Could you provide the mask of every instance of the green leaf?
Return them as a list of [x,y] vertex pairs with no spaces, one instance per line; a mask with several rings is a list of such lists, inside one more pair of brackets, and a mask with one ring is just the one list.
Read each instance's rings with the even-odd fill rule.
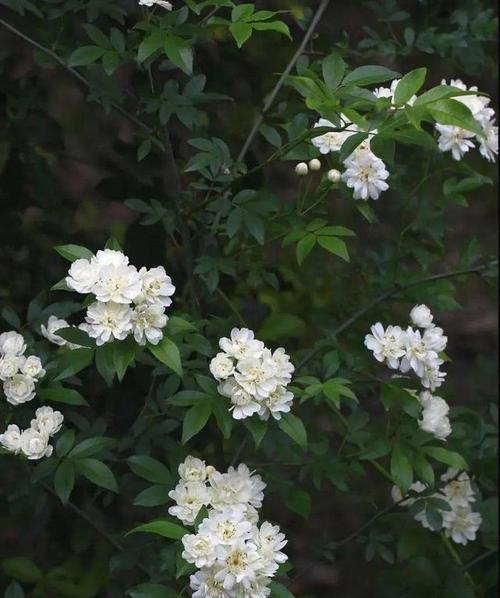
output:
[[298,264],[301,265],[305,259],[309,254],[312,250],[316,244],[316,236],[313,234],[308,234],[301,239],[298,243],[296,247],[296,256]]
[[184,444],[199,432],[201,431],[206,424],[212,412],[212,406],[211,402],[207,400],[196,404],[191,407],[184,417],[182,435],[182,443]]
[[271,594],[271,598],[295,598],[293,594],[283,585],[277,582],[273,582],[270,584]]
[[57,440],[55,447],[55,452],[58,457],[64,457],[69,451],[73,446],[75,438],[75,434],[74,430],[68,429],[61,434]]
[[74,487],[75,475],[74,465],[69,461],[65,461],[57,468],[54,479],[54,488],[62,503],[66,504]]
[[292,489],[287,498],[285,502],[286,506],[292,511],[298,514],[304,518],[304,519],[308,519],[311,513],[311,499],[310,495],[306,491],[299,489]]
[[105,49],[98,46],[92,45],[84,46],[77,49],[72,53],[67,64],[71,67],[82,66],[86,66],[95,62],[104,55]]
[[400,74],[382,66],[374,65],[365,65],[367,66],[362,66],[355,69],[344,78],[343,82],[343,86],[350,85],[365,86],[377,83],[380,83],[398,78]]
[[20,584],[16,581],[12,581],[7,587],[4,594],[3,598],[25,598],[25,594]]
[[58,253],[64,258],[71,262],[72,262],[78,259],[90,259],[94,257],[91,251],[82,246],[69,244],[67,245],[55,246],[54,250]]
[[74,462],[77,471],[86,477],[91,482],[101,487],[109,490],[118,493],[118,485],[115,476],[109,467],[102,462],[98,460],[90,458],[84,458]]
[[35,583],[42,578],[42,572],[38,566],[31,560],[25,557],[15,557],[2,560],[2,567],[7,576],[23,582],[31,583]]
[[119,381],[122,381],[128,368],[132,363],[134,361],[138,346],[133,337],[129,337],[123,341],[113,343],[114,347],[113,354],[113,364]]
[[362,142],[366,140],[368,136],[368,132],[359,132],[349,136],[343,143],[340,149],[339,160],[342,162],[351,155],[354,151]]
[[290,39],[292,39],[288,25],[282,21],[273,21],[271,22],[252,22],[251,24],[253,29],[259,31],[274,31],[286,36]]
[[179,595],[177,590],[173,590],[165,586],[153,583],[147,583],[136,586],[127,592],[127,596],[134,598],[178,598]]
[[250,3],[243,3],[233,8],[231,15],[231,20],[233,23],[241,20],[245,20],[252,16],[255,10],[254,4]]
[[456,100],[452,99],[443,99],[435,102],[427,106],[428,111],[438,124],[457,126],[473,132],[480,135],[482,134],[482,130],[479,124],[477,123],[468,107]]
[[285,413],[279,421],[278,424],[281,430],[305,450],[307,447],[307,431],[302,421],[296,416],[290,413]]
[[133,503],[135,506],[152,507],[160,506],[165,504],[171,500],[168,495],[168,488],[164,485],[153,485],[140,492],[135,498]]
[[341,82],[346,69],[346,64],[342,58],[338,53],[332,53],[323,60],[322,67],[322,72],[324,81],[331,90],[336,89]]
[[72,350],[66,353],[59,358],[57,364],[57,374],[54,379],[55,382],[73,376],[90,365],[93,360],[94,350],[87,348],[81,348]]
[[238,22],[230,25],[229,30],[235,40],[237,44],[238,48],[241,48],[246,41],[251,37],[252,33],[252,25],[245,23]]
[[156,30],[145,38],[141,43],[138,49],[138,54],[137,59],[139,63],[143,62],[152,55],[156,51],[163,47],[166,33],[162,30]]
[[183,373],[180,353],[178,347],[173,341],[165,337],[164,337],[157,346],[148,343],[147,347],[152,354],[162,363],[168,367],[181,377],[182,377]]
[[66,388],[62,387],[54,387],[42,388],[37,391],[37,394],[42,401],[51,401],[63,403],[70,405],[88,405],[88,403],[79,392],[73,389]]
[[393,102],[397,106],[402,106],[408,102],[411,98],[411,97],[417,93],[424,83],[426,78],[427,72],[427,68],[417,68],[405,74],[399,82],[395,90]]
[[268,428],[268,422],[259,419],[251,418],[247,418],[244,422],[245,427],[249,430],[252,435],[255,445],[256,449],[258,449],[262,442],[267,432]]
[[83,27],[91,40],[98,46],[102,47],[106,49],[111,49],[111,45],[110,41],[107,36],[96,27],[91,24],[84,24]]
[[97,370],[101,376],[106,382],[108,386],[111,386],[116,372],[115,370],[114,347],[113,348],[114,343],[107,343],[98,347],[95,352],[95,363]]
[[190,532],[182,526],[167,519],[158,519],[147,523],[143,524],[132,529],[128,534],[140,532],[156,534],[166,538],[177,540],[181,539],[182,537]]
[[80,459],[94,455],[109,449],[117,443],[114,439],[100,436],[89,438],[80,442],[69,452],[68,457],[70,459]]
[[225,439],[229,439],[231,435],[234,420],[231,415],[226,406],[225,402],[221,401],[220,397],[216,397],[214,401],[212,401],[212,412],[215,418],[218,427],[222,434]]
[[170,335],[174,335],[179,334],[185,332],[191,332],[197,330],[196,326],[190,322],[180,317],[176,316],[171,316],[168,321],[167,326],[167,330]]
[[438,85],[425,92],[418,97],[414,103],[414,107],[420,107],[435,102],[439,100],[458,96],[463,94],[462,90],[450,86],[444,85]]
[[349,262],[350,260],[349,254],[346,245],[344,241],[336,237],[326,236],[319,236],[317,239],[319,245],[331,253],[341,257],[344,261]]
[[413,469],[406,451],[399,445],[395,445],[392,451],[390,467],[391,469],[391,475],[395,483],[400,489],[404,496],[413,482]]
[[451,467],[456,468],[462,470],[468,470],[468,465],[464,458],[458,453],[441,447],[425,446],[421,448],[426,454],[430,456],[436,460],[445,464]]
[[57,335],[72,343],[81,347],[94,348],[95,346],[95,340],[89,337],[85,331],[75,327],[68,327],[57,330]]
[[138,476],[156,484],[172,485],[173,478],[171,473],[167,467],[159,461],[149,456],[143,455],[136,455],[127,459],[127,462],[131,470]]
[[191,75],[193,70],[193,51],[191,46],[183,39],[177,36],[168,35],[164,41],[164,51],[170,61],[183,71],[186,75]]

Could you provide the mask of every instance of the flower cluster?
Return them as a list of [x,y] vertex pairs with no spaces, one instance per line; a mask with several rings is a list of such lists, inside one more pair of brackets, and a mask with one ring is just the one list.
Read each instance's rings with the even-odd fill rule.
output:
[[190,579],[193,598],[264,598],[270,595],[269,583],[281,564],[288,559],[282,551],[287,542],[279,528],[268,522],[259,523],[258,510],[262,505],[266,485],[258,475],[252,474],[246,465],[241,464],[236,468],[230,467],[226,473],[220,473],[200,460],[189,455],[179,467],[180,483],[168,494],[177,504],[169,509],[169,513],[189,525],[193,525],[201,508],[206,506],[208,514],[197,527],[195,534],[187,534],[182,539],[184,550],[181,557],[199,569]]
[[35,419],[31,420],[30,427],[24,430],[20,430],[18,426],[13,424],[9,425],[2,435],[0,433],[0,444],[10,452],[17,454],[21,453],[30,460],[37,460],[42,458],[51,456],[54,448],[49,444],[50,438],[60,430],[64,419],[63,415],[59,411],[55,411],[49,406],[43,406],[36,410],[35,415]]
[[[446,483],[439,492],[432,494],[429,498],[436,498],[447,503],[448,509],[438,509],[442,519],[442,528],[446,536],[451,538],[456,543],[465,545],[470,541],[474,541],[482,522],[481,513],[472,511],[472,505],[477,499],[469,477],[466,472],[459,473],[458,469],[449,468],[446,473],[442,475],[441,480]],[[420,499],[416,498],[409,498],[404,500],[400,490],[395,486],[392,490],[393,500],[403,506],[410,507]],[[415,514],[415,520],[419,521],[425,529],[434,529],[427,519],[426,510],[423,508]],[[421,482],[415,482],[409,489],[415,493],[419,494],[429,489]]]
[[271,415],[277,420],[281,419],[283,413],[289,413],[294,396],[287,388],[290,383],[294,367],[284,349],[279,348],[272,352],[262,342],[254,338],[254,332],[245,328],[239,329],[233,328],[229,338],[220,338],[219,345],[222,350],[210,362],[210,372],[219,383],[218,390],[221,395],[230,399],[232,404],[231,410],[234,419],[244,419],[256,413],[265,421]]
[[[495,111],[489,106],[490,98],[473,93],[454,97],[455,100],[465,105],[471,112],[483,134],[477,134],[457,126],[436,123],[435,128],[439,134],[438,143],[439,150],[443,152],[451,151],[454,160],[461,160],[470,149],[475,147],[475,140],[479,145],[479,150],[482,156],[491,162],[495,161],[495,157],[498,153],[498,127],[495,123]],[[449,85],[464,91],[478,92],[477,86],[468,87],[459,79],[449,81]],[[442,80],[442,84],[446,85],[446,81]]]
[[96,300],[88,306],[85,321],[79,327],[87,332],[89,336],[95,339],[98,346],[114,340],[123,340],[132,333],[137,343],[143,345],[147,342],[157,345],[163,337],[162,330],[169,319],[165,314],[165,308],[171,305],[175,288],[162,265],[148,270],[144,267],[139,270],[134,266],[129,264],[129,258],[119,251],[108,249],[103,249],[90,259],[78,259],[72,263],[66,278],[67,287],[79,293],[94,295]]
[[42,366],[41,360],[36,356],[25,357],[26,344],[22,335],[14,331],[11,331],[0,334],[0,379],[3,383],[3,388],[6,399],[11,405],[18,405],[32,400],[35,396],[35,386],[37,381],[45,375],[45,371]]
[[[356,147],[352,153],[344,159],[343,163],[345,170],[341,176],[341,180],[350,188],[353,189],[353,198],[367,200],[371,198],[377,200],[381,193],[390,187],[386,181],[389,176],[385,163],[371,151],[369,138]],[[356,133],[361,132],[360,128],[349,120],[345,115],[341,115],[340,131],[331,131],[312,139],[313,145],[318,148],[321,154],[327,154],[340,151],[343,144],[347,139]],[[333,123],[321,117],[314,127],[327,127],[336,128]],[[377,130],[372,130],[369,135],[375,135]]]
[[173,6],[169,1],[165,0],[139,0],[139,5],[149,7],[159,6],[165,9],[166,10],[171,11],[173,10]]
[[[379,322],[371,327],[371,334],[366,335],[364,343],[367,348],[372,351],[375,358],[380,362],[385,362],[389,368],[405,373],[412,371],[418,376],[423,387],[432,391],[441,386],[447,374],[439,370],[444,361],[439,355],[446,349],[447,339],[442,328],[436,326],[433,322],[433,315],[427,306],[422,304],[414,307],[410,313],[410,319],[414,327],[410,326],[405,330],[398,326],[389,325],[384,329],[383,325]],[[433,395],[428,391],[419,393],[418,398],[423,408],[422,418],[419,422],[420,427],[443,441],[452,432],[448,417],[449,407],[444,399]]]

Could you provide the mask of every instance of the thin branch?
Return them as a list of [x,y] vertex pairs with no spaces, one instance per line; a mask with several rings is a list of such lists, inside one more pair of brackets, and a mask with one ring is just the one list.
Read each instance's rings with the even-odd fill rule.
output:
[[265,101],[262,110],[256,118],[252,128],[238,156],[237,161],[242,162],[253,140],[264,120],[265,115],[271,107],[277,95],[281,89],[284,83],[297,61],[304,51],[330,1],[331,0],[322,0],[300,45],[283,72],[269,95]]
[[[480,275],[486,270],[498,264],[498,259],[476,267],[462,270],[451,271],[426,277],[405,285],[396,285],[367,304],[345,321],[334,331],[329,336],[330,339],[336,338],[341,333],[348,328],[364,315],[376,306],[384,301],[389,299],[398,294],[420,285],[454,277],[471,274],[476,274]],[[296,371],[305,366],[322,348],[324,341],[310,351],[297,366]]]
[[467,570],[472,567],[486,559],[498,553],[498,550],[491,550],[487,552],[486,552],[471,560],[470,562],[465,565],[464,569]]
[[[0,24],[2,25],[12,33],[52,59],[87,88],[92,90],[92,83],[76,69],[68,65],[64,59],[48,48],[42,45],[31,38],[3,19],[0,19]],[[135,116],[116,103],[111,103],[112,108],[136,126],[136,127],[149,134],[153,134],[154,130]]]

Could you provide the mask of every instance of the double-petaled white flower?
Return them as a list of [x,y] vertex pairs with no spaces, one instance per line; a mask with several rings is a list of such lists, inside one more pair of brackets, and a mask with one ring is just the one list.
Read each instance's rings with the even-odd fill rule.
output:
[[201,508],[209,504],[210,500],[210,494],[204,482],[180,482],[175,489],[169,492],[169,496],[177,504],[169,508],[168,512],[182,521],[187,524],[193,524]]
[[31,420],[31,427],[41,433],[50,436],[55,435],[61,428],[64,418],[61,412],[58,411],[49,406],[44,406],[37,409],[35,413],[35,419]]
[[420,392],[419,401],[423,408],[419,425],[422,430],[431,434],[440,440],[445,440],[451,433],[451,427],[448,415],[449,413],[449,406],[445,400],[438,396],[434,396],[428,391]]
[[380,362],[386,362],[391,369],[398,369],[400,364],[400,360],[406,353],[404,346],[405,338],[403,331],[399,326],[395,326],[389,325],[385,330],[382,323],[378,322],[371,327],[371,334],[366,335],[364,343],[367,348],[372,351],[375,358]]
[[182,481],[187,482],[205,482],[208,476],[215,471],[213,467],[206,465],[205,461],[192,456],[188,456],[183,463],[180,464],[178,468],[178,473]]
[[256,339],[255,339],[253,331],[245,328],[239,329],[235,328],[231,330],[230,338],[221,338],[219,342],[220,348],[227,354],[237,360],[248,358],[255,358],[260,356],[264,349],[264,343]]
[[42,365],[40,358],[36,356],[28,356],[23,362],[20,368],[21,373],[22,373],[33,378],[42,378],[46,372]]
[[30,460],[37,460],[42,458],[52,456],[53,448],[49,443],[49,435],[34,428],[29,428],[22,432],[20,440],[22,454]]
[[13,405],[19,405],[23,403],[31,401],[35,396],[35,379],[24,374],[18,373],[5,381],[3,387],[6,400]]
[[442,512],[444,530],[446,536],[451,538],[456,543],[465,545],[470,541],[475,541],[477,532],[481,526],[482,522],[482,518],[481,514],[477,512],[473,512],[470,506],[464,507],[458,507],[449,511]]
[[166,273],[164,267],[160,266],[151,269],[141,268],[139,272],[139,276],[141,284],[141,289],[139,293],[134,299],[135,304],[147,303],[150,304],[158,304],[168,308],[172,303],[172,296],[175,292],[175,288],[170,277]]
[[415,305],[410,312],[410,319],[412,323],[419,328],[430,328],[434,326],[433,321],[433,315],[429,307],[423,303],[419,305]]
[[19,356],[24,354],[26,350],[26,344],[22,335],[14,331],[5,332],[0,335],[0,355],[3,356],[9,355],[14,356]]
[[132,332],[137,343],[144,346],[148,342],[156,346],[163,338],[163,331],[168,319],[164,312],[164,307],[159,304],[142,304],[135,307],[131,315],[132,328]]
[[100,267],[98,263],[84,258],[74,260],[68,272],[68,275],[65,280],[68,287],[77,292],[83,294],[92,293],[99,279]]
[[0,380],[4,381],[12,377],[20,371],[25,360],[24,356],[7,354],[0,358]]
[[211,360],[209,367],[210,371],[216,380],[220,381],[222,380],[226,380],[228,377],[233,375],[235,371],[234,361],[226,353],[220,352]]
[[369,198],[377,200],[382,192],[387,190],[389,186],[386,180],[389,176],[389,173],[384,162],[379,158],[369,149],[358,147],[344,162],[346,169],[342,176],[342,180],[354,191],[353,197],[356,199],[368,200]]
[[99,278],[92,291],[99,302],[112,302],[120,304],[130,304],[141,291],[142,286],[139,273],[135,267],[130,265],[123,265],[117,266],[110,264],[101,267],[99,271]]
[[21,435],[22,433],[18,426],[14,424],[10,424],[4,432],[0,436],[0,444],[8,451],[14,454],[18,454],[21,450]]
[[110,302],[106,303],[99,302],[95,302],[87,308],[86,319],[86,324],[83,328],[89,336],[95,339],[98,346],[102,345],[115,339],[120,340],[124,340],[132,329],[132,309],[127,305]]

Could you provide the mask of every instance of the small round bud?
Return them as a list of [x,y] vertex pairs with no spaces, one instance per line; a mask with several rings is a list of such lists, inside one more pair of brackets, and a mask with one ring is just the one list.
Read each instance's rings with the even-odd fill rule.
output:
[[321,164],[320,160],[315,158],[316,159],[312,159],[309,163],[309,169],[312,171],[319,171],[321,168]]
[[305,176],[308,174],[309,170],[308,166],[306,163],[302,162],[296,165],[295,169],[295,173],[299,176]]
[[206,467],[206,471],[207,477],[209,477],[215,473],[216,471],[215,467],[214,467],[210,465]]
[[341,177],[341,173],[336,169],[332,169],[328,171],[327,175],[328,181],[332,183],[336,183],[340,181]]

